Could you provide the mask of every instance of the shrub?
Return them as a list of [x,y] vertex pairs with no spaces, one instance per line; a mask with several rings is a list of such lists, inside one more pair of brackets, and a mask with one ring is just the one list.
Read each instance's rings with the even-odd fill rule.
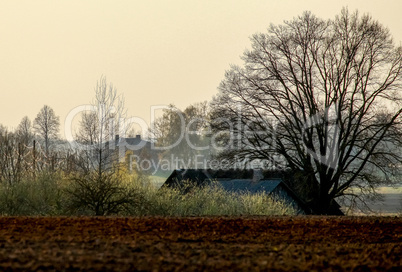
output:
[[132,174],[123,171],[106,174],[100,178],[94,173],[89,173],[85,175],[72,175],[65,177],[59,173],[42,173],[34,180],[25,180],[15,183],[0,183],[0,215],[110,215],[133,216],[218,216],[223,215],[230,216],[253,215],[294,215],[295,211],[292,207],[263,193],[258,194],[244,193],[239,194],[227,192],[215,184],[211,186],[196,189],[185,186],[181,190],[166,188],[157,189],[147,177],[139,174]]
[[26,179],[19,182],[11,183],[0,183],[0,213],[3,215],[59,215],[63,214],[63,194],[61,186],[63,178],[60,173],[53,173],[43,172],[35,179]]
[[136,213],[136,215],[182,216],[211,216],[226,215],[230,216],[251,215],[293,215],[297,213],[291,206],[264,193],[256,194],[246,193],[230,193],[215,184],[211,186],[189,190],[188,186],[184,186],[181,190],[168,188],[157,189],[148,184],[146,187],[142,187],[138,189],[144,197],[146,201],[146,207],[142,210],[146,213]]
[[112,171],[104,171],[100,173],[96,171],[92,171],[87,173],[83,173],[75,174],[70,177],[70,182],[65,191],[68,194],[67,205],[68,214],[99,215],[128,214],[142,201],[142,196],[130,182],[131,179],[126,170],[122,169],[115,169]]

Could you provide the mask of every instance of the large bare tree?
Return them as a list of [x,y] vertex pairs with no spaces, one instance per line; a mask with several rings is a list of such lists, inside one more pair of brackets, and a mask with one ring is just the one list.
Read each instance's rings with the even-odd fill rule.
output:
[[266,33],[256,34],[251,37],[252,48],[243,54],[244,67],[234,66],[226,74],[220,86],[220,93],[213,99],[213,128],[224,136],[226,147],[221,153],[221,157],[229,159],[259,159],[282,164],[301,177],[298,181],[312,193],[306,201],[319,208],[318,213],[329,214],[333,213],[334,199],[347,195],[355,197],[375,193],[375,189],[380,183],[394,183],[396,173],[401,166],[402,156],[401,148],[402,48],[395,45],[388,30],[368,15],[361,15],[344,10],[333,20],[322,20],[308,12],[281,25],[271,25]]

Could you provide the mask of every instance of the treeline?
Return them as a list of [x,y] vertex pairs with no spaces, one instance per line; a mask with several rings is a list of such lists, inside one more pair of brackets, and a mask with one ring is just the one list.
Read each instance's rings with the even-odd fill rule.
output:
[[45,105],[40,111],[32,123],[26,115],[15,130],[11,131],[0,124],[0,182],[12,184],[20,181],[24,179],[35,179],[37,175],[43,172],[70,171],[73,166],[71,162],[72,156],[72,150],[68,148],[68,145],[58,137],[60,123],[59,118],[49,106]]
[[[244,215],[274,215],[295,214],[294,209],[289,205],[274,199],[265,194],[254,195],[246,193],[241,195],[229,193],[218,187],[204,188],[194,191],[190,194],[185,194],[181,191],[167,188],[161,189],[155,187],[150,181],[148,176],[138,171],[128,171],[127,164],[123,163],[108,163],[107,149],[97,149],[74,151],[66,147],[60,148],[63,143],[55,137],[50,140],[47,152],[43,147],[44,140],[34,134],[22,134],[21,130],[11,131],[2,128],[0,135],[1,154],[0,215],[14,216],[25,215],[55,216],[60,215],[110,215],[133,216],[169,216]],[[107,155],[98,156],[100,151],[106,152]],[[88,153],[93,155],[85,157]]]
[[[129,168],[129,157],[133,151],[128,149],[121,155],[115,135],[126,135],[130,127],[114,120],[125,120],[124,99],[116,90],[103,76],[98,82],[95,89],[95,99],[91,108],[81,112],[77,129],[75,135],[76,142],[68,142],[59,137],[59,118],[49,106],[44,105],[32,123],[26,116],[14,131],[10,131],[4,127],[0,126],[0,215],[150,215],[173,216],[209,215],[286,214],[295,212],[285,204],[273,200],[265,194],[254,196],[247,194],[241,196],[229,194],[220,188],[213,188],[198,190],[189,195],[170,189],[159,189],[153,186],[147,174],[137,167]],[[198,155],[210,156],[208,133],[208,114],[207,103],[200,103],[189,106],[183,112],[171,105],[163,110],[162,116],[155,121],[153,129],[146,132],[158,149],[158,160],[175,157],[187,162],[186,167],[194,166],[192,158]]]
[[141,202],[137,191],[132,188],[132,184],[136,182],[143,184],[148,182],[146,177],[138,172],[128,173],[126,164],[122,163],[116,152],[111,148],[112,138],[111,132],[121,132],[121,127],[112,120],[121,120],[124,116],[124,98],[117,94],[117,90],[102,77],[97,83],[95,90],[95,101],[92,108],[81,112],[75,142],[68,142],[59,137],[60,121],[53,109],[46,105],[40,110],[32,123],[28,117],[24,117],[16,129],[12,132],[1,125],[0,130],[0,213],[9,215],[32,214],[50,215],[55,214],[91,214],[98,215],[119,214],[130,209]]

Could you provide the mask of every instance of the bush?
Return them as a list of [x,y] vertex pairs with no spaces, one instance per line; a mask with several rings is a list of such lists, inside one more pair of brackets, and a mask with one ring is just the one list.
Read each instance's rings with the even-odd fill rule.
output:
[[100,173],[96,171],[85,173],[79,173],[71,176],[69,184],[65,190],[68,196],[67,203],[68,214],[93,215],[103,215],[128,214],[143,201],[142,196],[131,183],[132,180],[138,179],[138,175],[134,175],[134,177],[130,177],[125,169],[116,168],[111,171],[104,171]]
[[[264,193],[256,194],[246,193],[231,193],[216,185],[196,189],[188,190],[188,186],[180,190],[168,188],[157,189],[148,184],[137,189],[139,190],[146,200],[146,206],[143,210],[144,213],[136,213],[135,215],[181,216],[212,216],[225,215],[229,216],[252,215],[295,215],[296,211],[289,205],[279,200],[275,200],[270,196]],[[186,195],[182,191],[187,191]]]
[[0,183],[0,215],[59,215],[63,214],[63,194],[61,185],[63,179],[61,175],[57,173],[51,173],[43,172],[35,180],[28,180],[26,179],[19,182],[11,183]]
[[295,210],[290,206],[263,193],[257,194],[246,193],[239,194],[227,192],[215,184],[211,186],[197,189],[186,187],[182,190],[163,188],[159,189],[154,186],[145,175],[133,174],[129,175],[125,172],[103,175],[103,179],[96,179],[96,174],[65,177],[57,173],[41,173],[36,180],[24,180],[20,182],[11,184],[7,183],[0,183],[0,215],[7,215],[110,215],[133,216],[220,216],[263,215],[292,215],[296,214]]

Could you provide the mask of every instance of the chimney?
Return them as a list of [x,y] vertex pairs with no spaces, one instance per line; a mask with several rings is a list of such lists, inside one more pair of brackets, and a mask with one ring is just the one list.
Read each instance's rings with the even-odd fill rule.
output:
[[136,139],[141,140],[141,135],[136,135]]
[[119,135],[115,135],[115,140],[117,144],[119,141]]

